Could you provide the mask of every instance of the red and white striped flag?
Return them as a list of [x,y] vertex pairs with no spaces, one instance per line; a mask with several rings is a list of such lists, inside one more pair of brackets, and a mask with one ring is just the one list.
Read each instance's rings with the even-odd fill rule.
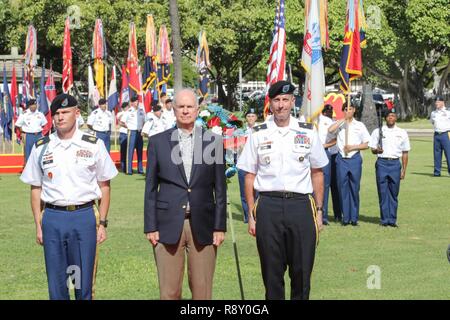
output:
[[280,0],[277,6],[276,13],[274,30],[272,43],[270,49],[270,57],[269,57],[267,74],[266,83],[266,92],[264,108],[264,119],[269,113],[269,102],[268,91],[271,85],[276,82],[285,79],[286,51],[286,44],[285,21],[285,0]]

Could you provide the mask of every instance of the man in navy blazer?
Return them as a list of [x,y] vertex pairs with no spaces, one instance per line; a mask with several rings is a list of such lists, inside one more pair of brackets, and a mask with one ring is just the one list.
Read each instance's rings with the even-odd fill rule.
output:
[[176,127],[155,135],[149,138],[147,165],[144,214],[144,232],[153,246],[157,268],[161,299],[181,299],[181,294],[185,264],[185,255],[187,256],[189,283],[193,299],[212,299],[212,283],[218,246],[223,242],[226,229],[226,186],[224,153],[222,137],[194,125],[200,109],[195,94],[191,89],[184,89],[175,94],[174,109],[177,122]]

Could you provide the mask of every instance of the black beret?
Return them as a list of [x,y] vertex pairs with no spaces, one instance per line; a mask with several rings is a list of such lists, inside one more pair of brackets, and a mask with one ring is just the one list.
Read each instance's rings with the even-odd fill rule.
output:
[[54,115],[58,109],[62,108],[66,108],[73,107],[77,106],[77,102],[76,98],[68,94],[63,93],[55,97],[55,98],[52,102],[50,107],[51,111],[51,114]]
[[272,84],[268,92],[268,95],[270,99],[272,99],[281,94],[291,94],[295,91],[295,86],[289,82],[281,80],[273,84]]
[[101,98],[98,103],[99,105],[103,105],[107,103],[107,100],[103,98]]
[[328,104],[324,106],[322,110],[322,112],[329,111],[333,111],[333,106]]
[[28,100],[26,104],[27,106],[28,107],[32,105],[35,105],[36,103],[36,99],[31,99],[29,100]]
[[161,111],[161,106],[158,104],[154,106],[153,105],[152,110],[154,112]]
[[436,101],[445,101],[443,96],[439,95],[436,96]]
[[245,116],[247,116],[249,114],[255,114],[256,116],[257,113],[255,109],[253,108],[249,108],[247,112],[246,111]]
[[388,109],[390,108],[386,108],[384,112],[384,118],[388,117],[391,114],[397,115],[396,109],[394,108]]
[[130,102],[134,102],[138,101],[138,96],[137,95],[133,95],[132,97],[131,95]]

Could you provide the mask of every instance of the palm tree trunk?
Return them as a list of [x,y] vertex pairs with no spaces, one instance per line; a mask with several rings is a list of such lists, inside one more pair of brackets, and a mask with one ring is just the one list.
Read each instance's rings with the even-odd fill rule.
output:
[[171,23],[172,35],[173,50],[174,82],[174,86],[175,92],[182,88],[182,61],[181,48],[180,25],[179,20],[177,0],[169,0],[169,11]]

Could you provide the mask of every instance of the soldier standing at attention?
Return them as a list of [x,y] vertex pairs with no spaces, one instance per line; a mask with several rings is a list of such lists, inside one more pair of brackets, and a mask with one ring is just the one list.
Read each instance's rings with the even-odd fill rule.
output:
[[[76,124],[79,111],[76,98],[66,94],[61,94],[55,98],[51,105],[51,111],[56,128],[54,133],[38,140],[33,148],[28,162],[20,178],[23,182],[31,185],[31,205],[36,226],[36,242],[44,247],[44,251],[50,300],[70,300],[68,282],[74,282],[76,299],[88,300],[93,298],[93,284],[95,280],[95,273],[97,245],[106,240],[107,217],[110,203],[110,180],[117,175],[117,171],[102,141],[93,136],[85,134],[78,129]],[[95,206],[95,200],[99,200],[98,211]]]

